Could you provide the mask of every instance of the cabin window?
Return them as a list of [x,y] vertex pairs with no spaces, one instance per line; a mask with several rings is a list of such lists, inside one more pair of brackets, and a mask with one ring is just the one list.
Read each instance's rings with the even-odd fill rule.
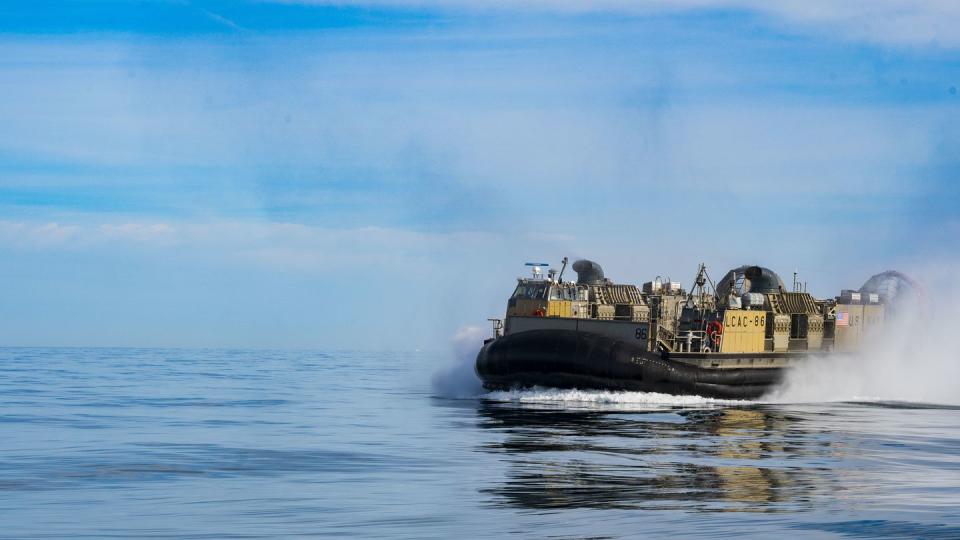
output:
[[516,299],[542,299],[546,297],[547,289],[546,284],[539,284],[519,283],[512,297]]
[[549,290],[549,300],[559,300],[570,301],[578,299],[578,292],[576,288],[553,285]]

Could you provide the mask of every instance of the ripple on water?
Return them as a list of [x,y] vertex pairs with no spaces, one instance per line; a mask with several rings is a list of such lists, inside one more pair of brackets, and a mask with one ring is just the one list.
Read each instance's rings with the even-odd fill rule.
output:
[[649,393],[539,389],[481,394],[468,399],[444,399],[431,386],[431,374],[448,359],[421,354],[135,349],[0,349],[0,513],[4,536],[19,538],[73,537],[265,538],[298,536],[444,538],[556,537],[560,538],[661,536],[870,537],[958,538],[960,489],[960,430],[955,407],[876,400],[818,403],[723,400]]

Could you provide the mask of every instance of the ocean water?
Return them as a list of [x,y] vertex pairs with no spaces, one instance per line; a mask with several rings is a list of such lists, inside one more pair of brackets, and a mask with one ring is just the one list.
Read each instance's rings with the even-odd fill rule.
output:
[[454,397],[431,386],[431,375],[451,361],[443,355],[298,351],[0,348],[0,538],[262,538],[319,537],[472,538],[594,538],[750,536],[808,538],[960,538],[960,408],[947,405],[877,401],[810,403],[731,402],[665,395],[537,390]]

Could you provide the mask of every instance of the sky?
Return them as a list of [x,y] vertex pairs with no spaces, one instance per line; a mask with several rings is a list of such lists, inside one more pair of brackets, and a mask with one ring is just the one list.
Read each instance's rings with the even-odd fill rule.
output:
[[870,275],[893,267],[907,271],[955,261],[960,232],[960,4],[951,1],[701,0],[564,0],[202,1],[40,0],[0,5],[0,345],[230,347],[428,350],[445,348],[457,330],[501,316],[524,262],[592,258],[617,282],[641,283],[658,275],[689,283],[703,261],[716,277],[741,264],[763,264],[789,277],[795,269],[820,297],[859,287]]

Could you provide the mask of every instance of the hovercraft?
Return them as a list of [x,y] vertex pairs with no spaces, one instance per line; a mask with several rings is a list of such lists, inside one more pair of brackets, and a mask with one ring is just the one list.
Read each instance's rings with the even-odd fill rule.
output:
[[796,278],[790,291],[776,272],[762,266],[746,265],[730,270],[718,283],[713,281],[701,263],[689,291],[670,279],[657,278],[642,285],[618,284],[606,278],[600,265],[590,260],[575,261],[576,282],[562,280],[568,263],[565,257],[560,272],[550,268],[544,277],[542,264],[532,264],[533,277],[519,278],[503,319],[492,319],[494,336],[486,341],[478,354],[475,369],[486,389],[509,389],[535,386],[653,392],[739,399],[759,397],[781,382],[787,369],[811,357],[857,351],[870,333],[884,325],[886,293],[878,284],[890,272],[874,276],[860,291],[845,290],[832,299],[815,299]]

